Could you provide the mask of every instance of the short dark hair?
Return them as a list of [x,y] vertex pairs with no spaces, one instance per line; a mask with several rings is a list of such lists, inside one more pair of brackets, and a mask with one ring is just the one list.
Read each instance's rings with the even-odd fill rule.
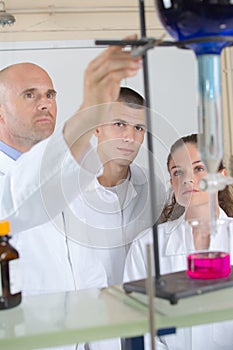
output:
[[121,87],[118,99],[118,102],[122,102],[133,107],[133,108],[137,108],[139,106],[138,108],[142,107],[143,105],[144,107],[145,102],[144,98],[136,91],[128,87]]

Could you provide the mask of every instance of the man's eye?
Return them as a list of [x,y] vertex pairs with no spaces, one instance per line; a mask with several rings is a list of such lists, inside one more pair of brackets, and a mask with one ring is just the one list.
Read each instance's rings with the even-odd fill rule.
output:
[[31,99],[29,98],[33,98],[36,96],[31,92],[27,92],[26,94],[25,92],[25,96],[24,94],[25,98]]
[[114,125],[120,127],[124,126],[125,124],[122,122],[115,122]]
[[50,99],[55,99],[56,95],[57,94],[53,92],[49,92],[48,94],[47,92],[47,98]]
[[144,130],[145,129],[141,126],[135,126],[135,129],[140,132],[143,132]]

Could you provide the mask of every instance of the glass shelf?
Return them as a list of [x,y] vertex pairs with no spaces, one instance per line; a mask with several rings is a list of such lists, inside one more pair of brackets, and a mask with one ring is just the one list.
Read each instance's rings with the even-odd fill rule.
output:
[[[0,311],[0,349],[15,350],[26,350],[45,347],[62,345],[117,337],[131,337],[144,334],[149,331],[147,296],[136,293],[126,294],[119,285],[102,290],[89,290],[74,292],[30,296],[24,297],[22,303],[17,307],[8,310]],[[166,300],[155,298],[156,319],[155,323],[158,329],[174,327],[181,327],[232,319],[233,309],[232,288],[227,288],[223,290],[180,300],[178,304],[172,305]]]

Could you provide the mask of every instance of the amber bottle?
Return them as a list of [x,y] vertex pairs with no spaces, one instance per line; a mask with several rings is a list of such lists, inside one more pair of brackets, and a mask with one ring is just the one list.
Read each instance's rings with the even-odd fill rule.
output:
[[17,251],[9,242],[10,238],[9,234],[10,230],[10,225],[8,221],[0,221],[0,310],[5,309],[11,308],[18,305],[21,301],[21,284],[19,262],[19,255]]

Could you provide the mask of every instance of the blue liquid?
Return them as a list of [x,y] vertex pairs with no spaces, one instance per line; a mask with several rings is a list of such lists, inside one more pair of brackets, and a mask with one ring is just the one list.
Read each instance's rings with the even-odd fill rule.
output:
[[[229,0],[155,0],[155,4],[157,8],[160,20],[167,31],[174,39],[179,41],[210,36],[233,36],[233,3]],[[190,44],[188,47],[195,51],[196,55],[207,54],[219,54],[223,48],[233,43],[222,41],[220,42],[210,42]]]

